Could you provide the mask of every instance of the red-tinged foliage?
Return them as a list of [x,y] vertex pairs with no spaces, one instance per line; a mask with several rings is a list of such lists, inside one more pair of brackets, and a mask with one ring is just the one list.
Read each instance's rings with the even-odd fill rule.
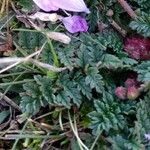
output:
[[128,53],[131,58],[138,60],[149,60],[150,58],[150,39],[143,38],[139,37],[130,37],[132,38],[127,38],[125,42],[124,47],[125,51]]

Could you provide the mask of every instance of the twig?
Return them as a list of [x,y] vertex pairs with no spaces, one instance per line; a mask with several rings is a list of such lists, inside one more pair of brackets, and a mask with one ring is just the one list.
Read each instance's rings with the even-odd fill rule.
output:
[[126,35],[126,31],[119,26],[113,19],[111,19],[109,20],[111,25],[120,33],[121,33],[121,34],[124,38]]
[[0,100],[1,98],[1,97],[9,104],[16,109],[20,111],[21,111],[18,105],[9,98],[0,92]]
[[134,12],[128,3],[124,0],[118,0],[118,4],[119,2],[120,4],[129,15],[132,19],[136,19],[137,17],[136,13]]

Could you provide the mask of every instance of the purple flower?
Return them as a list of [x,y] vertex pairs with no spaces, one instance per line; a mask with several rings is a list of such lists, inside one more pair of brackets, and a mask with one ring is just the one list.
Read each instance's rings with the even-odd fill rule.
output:
[[88,27],[87,23],[85,19],[79,16],[69,16],[71,17],[66,17],[62,19],[62,21],[65,27],[70,33],[83,32],[87,32],[88,28]]
[[150,141],[150,134],[144,134],[145,138]]
[[86,6],[83,0],[33,0],[39,8],[40,8],[45,11],[55,11],[59,9],[59,8],[62,9],[69,11],[78,12],[84,12],[89,13],[89,9]]

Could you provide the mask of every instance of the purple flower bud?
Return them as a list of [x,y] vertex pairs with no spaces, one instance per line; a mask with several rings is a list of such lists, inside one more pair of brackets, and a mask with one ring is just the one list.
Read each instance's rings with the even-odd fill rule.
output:
[[83,0],[33,0],[39,8],[44,9],[42,10],[47,11],[58,10],[59,8],[62,9],[69,11],[78,12],[84,12],[88,13],[90,12],[88,8],[86,6]]
[[72,16],[70,17],[66,17],[62,19],[62,21],[65,27],[70,33],[83,32],[87,32],[88,28],[88,27],[87,23],[85,19],[79,16]]

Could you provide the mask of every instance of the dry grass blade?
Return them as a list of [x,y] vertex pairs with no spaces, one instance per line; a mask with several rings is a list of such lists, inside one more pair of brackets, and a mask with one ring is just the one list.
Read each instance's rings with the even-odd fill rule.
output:
[[1,66],[4,67],[8,65],[13,63],[16,64],[24,63],[28,62],[32,63],[36,65],[44,68],[54,72],[61,72],[67,69],[70,69],[66,67],[60,68],[44,63],[40,62],[34,59],[19,58],[1,58],[0,61]]
[[20,59],[20,60],[16,62],[11,65],[7,66],[7,67],[1,70],[0,69],[0,74],[16,66],[21,63],[26,61],[31,58],[39,54],[40,54],[44,47],[46,43],[44,43],[41,48],[41,49],[24,58],[25,59]]

